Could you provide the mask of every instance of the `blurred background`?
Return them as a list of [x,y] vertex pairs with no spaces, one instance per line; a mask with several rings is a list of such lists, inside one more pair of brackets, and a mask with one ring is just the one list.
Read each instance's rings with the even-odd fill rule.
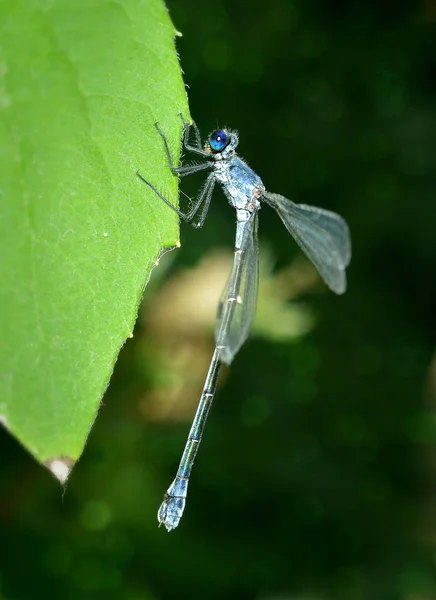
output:
[[[192,477],[187,508],[180,527],[170,534],[157,526],[156,511],[176,470],[212,354],[215,309],[232,260],[236,215],[218,189],[203,230],[182,226],[182,248],[165,256],[147,288],[134,337],[124,348],[84,453],[65,490],[1,429],[0,598],[6,600],[45,598],[146,600],[180,598],[284,600],[436,600],[436,195],[436,2],[328,2],[320,0],[272,0],[266,2],[167,0],[175,27],[184,34],[177,41],[193,116],[205,136],[218,125],[236,128],[240,134],[239,152],[261,176],[267,188],[298,202],[335,210],[349,222],[354,247],[346,294],[340,298],[326,290],[274,212],[265,205],[260,214],[261,278],[258,316],[252,336],[230,367],[222,370],[218,391]],[[202,178],[182,184],[185,192],[193,195]]]

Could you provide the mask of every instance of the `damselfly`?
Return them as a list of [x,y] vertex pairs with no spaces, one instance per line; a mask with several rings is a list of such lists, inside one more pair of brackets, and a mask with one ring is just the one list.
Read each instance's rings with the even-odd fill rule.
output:
[[[350,262],[351,248],[349,232],[346,222],[334,212],[301,204],[295,204],[281,195],[267,192],[260,178],[236,153],[238,138],[237,132],[226,129],[218,129],[211,133],[203,148],[199,131],[195,123],[189,124],[182,119],[184,127],[183,140],[184,149],[203,158],[204,162],[176,167],[171,154],[166,136],[156,122],[156,128],[163,141],[170,169],[175,176],[182,177],[201,171],[210,171],[201,191],[186,214],[171,204],[158,189],[138,172],[138,176],[182,219],[199,228],[203,225],[207,214],[215,184],[220,183],[230,204],[235,208],[237,224],[233,268],[219,302],[215,334],[215,348],[203,390],[176,476],[166,493],[158,512],[158,521],[170,531],[178,526],[185,507],[189,478],[203,433],[206,421],[216,390],[218,374],[221,362],[229,365],[248,336],[256,308],[258,281],[258,214],[263,202],[274,208],[290,233],[303,251],[316,267],[326,284],[337,294],[342,294],[346,288],[345,269]],[[190,130],[194,132],[194,144],[190,143]]]

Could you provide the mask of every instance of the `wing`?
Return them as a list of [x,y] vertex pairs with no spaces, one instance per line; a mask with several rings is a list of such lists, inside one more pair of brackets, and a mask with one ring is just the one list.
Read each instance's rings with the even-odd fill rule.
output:
[[351,254],[351,244],[348,226],[340,216],[333,212],[305,205],[297,205],[280,195],[266,192],[262,198],[275,209],[285,225],[300,247],[316,267],[324,281],[337,294],[345,293],[346,283],[345,269],[350,262]]
[[234,261],[231,274],[221,296],[218,308],[215,334],[216,344],[221,347],[220,360],[225,363],[229,364],[247,338],[255,315],[257,299],[258,283],[258,240],[257,236],[258,218],[256,213],[246,224],[240,249],[235,252]]

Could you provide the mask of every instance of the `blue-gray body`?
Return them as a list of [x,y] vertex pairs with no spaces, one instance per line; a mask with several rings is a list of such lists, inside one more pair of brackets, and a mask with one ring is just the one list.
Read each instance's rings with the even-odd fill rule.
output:
[[189,478],[216,388],[220,363],[230,364],[238,350],[247,338],[255,312],[257,295],[258,267],[257,213],[261,206],[261,200],[276,210],[287,229],[318,270],[327,285],[336,293],[343,294],[346,286],[345,270],[351,258],[351,245],[347,224],[340,216],[327,210],[309,206],[295,204],[279,194],[267,192],[260,178],[235,152],[238,142],[237,132],[225,129],[212,132],[203,148],[197,126],[192,123],[195,139],[194,146],[189,141],[189,133],[191,126],[182,119],[184,126],[184,148],[203,158],[205,162],[177,167],[173,162],[166,137],[156,123],[156,128],[164,143],[171,170],[175,175],[183,176],[202,171],[209,172],[205,183],[198,197],[186,213],[175,207],[149,182],[141,176],[142,180],[171,208],[182,218],[190,223],[199,214],[199,219],[193,224],[197,227],[203,226],[215,184],[219,183],[230,203],[236,210],[237,226],[234,259],[231,273],[219,303],[215,336],[215,348],[201,397],[175,479],[169,487],[158,512],[158,519],[169,531],[178,526],[185,507]]
[[213,168],[216,181],[220,183],[224,192],[230,203],[235,208],[237,215],[237,221],[238,225],[236,239],[236,247],[239,247],[242,240],[243,224],[249,220],[252,214],[258,211],[261,205],[259,199],[263,194],[265,189],[261,179],[242,159],[237,156],[231,158],[226,160],[216,160]]

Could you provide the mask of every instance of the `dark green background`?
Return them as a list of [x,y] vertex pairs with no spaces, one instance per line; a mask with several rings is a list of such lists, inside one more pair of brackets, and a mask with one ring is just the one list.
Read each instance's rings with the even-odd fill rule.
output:
[[[255,2],[174,0],[168,3],[174,23],[184,36],[177,41],[193,116],[205,134],[219,124],[239,128],[241,152],[269,188],[297,201],[336,210],[347,219],[352,233],[353,253],[347,294],[339,299],[329,292],[305,298],[318,317],[313,331],[292,344],[253,339],[242,349],[220,389],[193,474],[187,511],[179,529],[170,534],[157,527],[155,514],[163,493],[173,477],[190,423],[146,421],[139,408],[154,377],[143,348],[148,334],[144,319],[137,326],[135,338],[124,348],[88,444],[64,495],[57,482],[1,430],[0,598],[9,600],[45,598],[74,599],[90,598],[138,600],[168,598],[432,600],[436,598],[435,371],[434,345],[436,317],[436,6],[434,2],[332,2],[311,0]],[[161,278],[171,278],[178,268],[193,265],[214,245],[233,244],[234,214],[218,191],[203,231],[182,228],[182,247],[169,271],[156,272],[144,300],[149,301]],[[269,243],[279,267],[288,264],[299,252],[276,215],[265,207],[260,216],[261,241]],[[250,426],[244,416],[250,397],[267,403],[266,415]]]

